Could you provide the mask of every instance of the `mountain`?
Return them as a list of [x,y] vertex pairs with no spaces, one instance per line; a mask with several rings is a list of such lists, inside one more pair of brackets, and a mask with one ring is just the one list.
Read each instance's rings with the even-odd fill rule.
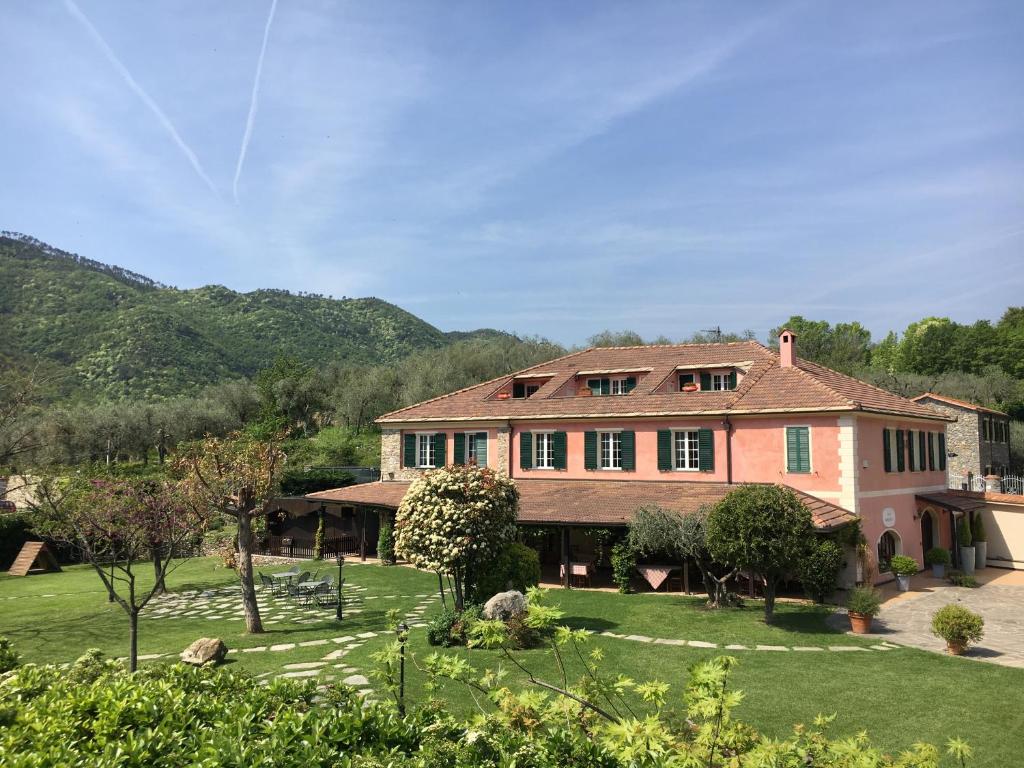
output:
[[35,366],[57,378],[61,395],[82,398],[134,398],[178,395],[224,379],[251,376],[283,354],[316,364],[392,362],[418,350],[440,347],[461,339],[500,334],[491,330],[445,333],[403,309],[377,298],[344,299],[274,290],[240,293],[218,285],[185,291],[158,283],[142,275],[57,249],[30,237],[6,231],[0,234],[0,368]]

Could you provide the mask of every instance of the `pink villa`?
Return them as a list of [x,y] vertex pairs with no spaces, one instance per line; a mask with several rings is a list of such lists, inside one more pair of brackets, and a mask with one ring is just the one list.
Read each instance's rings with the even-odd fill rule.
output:
[[[881,566],[879,580],[889,579],[884,566],[894,554],[907,554],[922,564],[924,551],[936,545],[951,548],[958,519],[965,513],[946,492],[946,414],[797,357],[795,334],[782,331],[778,353],[756,342],[592,348],[383,415],[378,421],[382,429],[381,481],[311,494],[309,499],[342,506],[351,519],[359,508],[385,514],[397,508],[411,480],[433,467],[472,461],[506,473],[516,481],[521,493],[520,524],[542,528],[534,538],[549,565],[565,564],[594,550],[593,528],[626,526],[637,508],[649,503],[686,513],[722,499],[737,483],[778,483],[799,493],[822,531],[832,531],[860,518],[862,531]],[[845,585],[857,580],[853,564],[844,575]]]

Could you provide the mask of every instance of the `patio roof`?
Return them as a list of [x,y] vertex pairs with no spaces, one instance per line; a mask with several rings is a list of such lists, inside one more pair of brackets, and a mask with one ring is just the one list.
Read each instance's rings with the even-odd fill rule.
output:
[[[684,514],[695,512],[703,506],[716,503],[737,486],[724,483],[703,482],[532,479],[515,481],[520,493],[519,522],[524,524],[585,526],[598,525],[620,526],[629,524],[638,506],[653,504]],[[355,505],[397,509],[410,483],[406,482],[383,481],[308,494],[310,498]],[[816,527],[826,532],[855,520],[852,512],[817,497],[792,489],[810,510]]]
[[934,492],[936,493],[917,494],[916,498],[927,503],[939,506],[951,511],[970,512],[984,507],[986,502],[984,498],[968,497],[949,492]]

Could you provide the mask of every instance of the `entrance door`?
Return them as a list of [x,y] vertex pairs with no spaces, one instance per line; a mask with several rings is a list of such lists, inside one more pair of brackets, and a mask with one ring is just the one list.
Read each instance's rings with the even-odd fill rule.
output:
[[934,522],[932,513],[927,511],[922,514],[921,521],[922,551],[926,553],[927,551],[935,546],[934,531]]

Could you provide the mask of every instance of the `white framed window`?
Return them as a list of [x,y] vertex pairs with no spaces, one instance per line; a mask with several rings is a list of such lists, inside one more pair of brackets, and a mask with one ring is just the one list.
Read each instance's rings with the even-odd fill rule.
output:
[[550,432],[541,432],[539,433],[534,433],[534,449],[535,453],[534,460],[534,467],[540,469],[554,469],[554,435]]
[[610,380],[610,394],[615,395],[623,395],[628,393],[626,382],[625,378],[614,378]]
[[711,389],[714,391],[724,391],[730,389],[730,373],[713,373],[711,376]]
[[677,431],[673,433],[673,468],[681,471],[690,471],[699,470],[699,433],[696,429],[686,431]]
[[601,469],[615,470],[622,468],[621,442],[621,433],[617,432],[603,432],[599,433],[600,446],[600,465]]
[[417,434],[417,466],[421,468],[433,468],[435,464],[434,434]]
[[466,464],[473,463],[480,467],[487,466],[487,432],[471,432],[466,434]]

